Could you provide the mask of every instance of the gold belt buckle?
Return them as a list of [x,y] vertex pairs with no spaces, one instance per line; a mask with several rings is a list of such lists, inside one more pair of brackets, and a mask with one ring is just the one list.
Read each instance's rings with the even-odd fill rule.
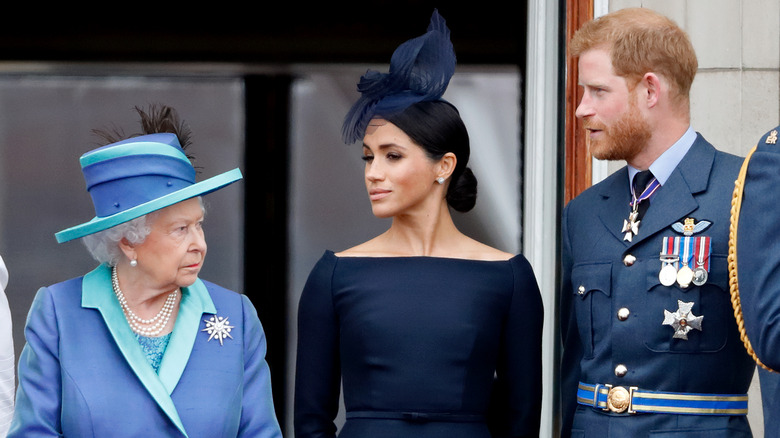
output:
[[633,394],[637,387],[631,387],[627,388],[620,386],[613,387],[612,385],[604,385],[610,388],[607,395],[607,406],[605,410],[608,410],[615,413],[622,413],[626,412],[633,415],[635,412],[632,408],[632,402]]

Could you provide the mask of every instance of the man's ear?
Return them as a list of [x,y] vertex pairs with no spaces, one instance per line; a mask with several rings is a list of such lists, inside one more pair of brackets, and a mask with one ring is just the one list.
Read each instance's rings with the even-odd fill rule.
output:
[[647,72],[642,78],[639,84],[642,88],[641,102],[648,108],[655,107],[659,102],[663,94],[668,94],[668,88],[666,83],[656,74],[652,72]]

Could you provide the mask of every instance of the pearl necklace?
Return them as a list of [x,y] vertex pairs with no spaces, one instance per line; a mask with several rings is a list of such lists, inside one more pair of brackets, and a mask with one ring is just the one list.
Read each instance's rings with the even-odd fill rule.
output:
[[153,337],[159,335],[167,325],[173,311],[177,297],[178,289],[174,289],[168,296],[161,310],[152,319],[143,319],[136,315],[130,308],[124,295],[119,286],[116,267],[113,267],[112,274],[112,287],[129,324],[134,332],[142,336]]

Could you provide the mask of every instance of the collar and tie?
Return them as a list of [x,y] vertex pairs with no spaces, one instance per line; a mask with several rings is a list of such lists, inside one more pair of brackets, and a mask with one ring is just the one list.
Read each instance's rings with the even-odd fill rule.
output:
[[625,232],[624,240],[631,242],[633,237],[638,234],[638,230],[639,224],[646,211],[649,206],[651,197],[660,186],[660,184],[649,169],[639,172],[634,176],[631,189],[632,194],[631,207],[631,212],[628,219],[624,221],[622,232]]
[[649,199],[658,187],[660,186],[650,170],[646,170],[637,173],[634,177],[632,191],[632,208],[634,203],[638,203],[638,215],[637,220],[641,220],[648,208],[650,203]]

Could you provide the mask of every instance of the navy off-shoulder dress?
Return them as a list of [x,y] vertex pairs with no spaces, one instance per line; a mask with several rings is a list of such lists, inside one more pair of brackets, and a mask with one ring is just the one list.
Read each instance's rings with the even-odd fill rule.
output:
[[520,254],[507,261],[484,261],[430,257],[339,257],[327,250],[313,269],[304,288],[299,305],[297,362],[295,389],[295,434],[296,438],[336,437],[340,390],[343,385],[346,422],[337,435],[341,438],[486,438],[493,436],[538,437],[541,405],[541,337],[543,309],[537,282],[528,261]]

